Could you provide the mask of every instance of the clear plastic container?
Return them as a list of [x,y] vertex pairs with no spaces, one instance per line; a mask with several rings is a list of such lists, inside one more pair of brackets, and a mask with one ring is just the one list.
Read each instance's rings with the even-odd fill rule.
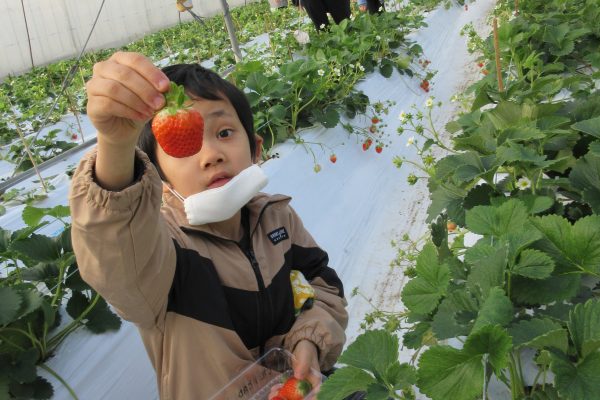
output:
[[[292,365],[294,356],[286,350],[281,348],[272,348],[259,359],[240,373],[237,377],[232,380],[209,400],[267,400],[272,387],[277,384],[282,383],[285,378],[293,375]],[[326,378],[318,371],[311,369],[311,373],[321,382]],[[314,388],[305,398],[307,400],[316,399],[316,393],[318,388]]]

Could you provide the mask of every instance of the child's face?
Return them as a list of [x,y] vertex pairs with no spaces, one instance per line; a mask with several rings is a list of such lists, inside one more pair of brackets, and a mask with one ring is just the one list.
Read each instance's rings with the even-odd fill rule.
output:
[[[200,99],[194,101],[193,108],[201,114],[204,120],[204,131],[203,144],[201,150],[193,156],[182,158],[175,158],[166,154],[161,147],[157,144],[156,154],[157,160],[168,182],[172,188],[184,197],[206,190],[222,186],[247,167],[251,166],[253,162],[250,152],[250,146],[247,134],[239,118],[235,109],[228,100],[210,100]],[[257,159],[260,152],[260,140],[257,136]]]

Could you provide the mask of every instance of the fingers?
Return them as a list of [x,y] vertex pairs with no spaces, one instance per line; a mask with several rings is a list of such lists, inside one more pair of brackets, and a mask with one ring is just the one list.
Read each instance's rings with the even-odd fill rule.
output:
[[88,101],[88,114],[92,116],[97,120],[107,119],[111,117],[118,117],[136,120],[142,120],[151,119],[154,109],[144,103],[138,95],[122,84],[113,80],[98,78],[97,77],[87,83]]
[[135,71],[153,85],[155,89],[161,92],[166,92],[169,88],[169,78],[147,58],[139,53],[117,52],[109,59],[119,64],[126,66]]

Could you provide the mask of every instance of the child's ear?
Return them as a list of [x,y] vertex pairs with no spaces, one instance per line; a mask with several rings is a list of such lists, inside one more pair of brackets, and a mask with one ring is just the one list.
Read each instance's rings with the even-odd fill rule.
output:
[[254,134],[255,138],[256,148],[254,156],[254,160],[255,162],[259,162],[261,160],[262,152],[263,139],[260,135]]

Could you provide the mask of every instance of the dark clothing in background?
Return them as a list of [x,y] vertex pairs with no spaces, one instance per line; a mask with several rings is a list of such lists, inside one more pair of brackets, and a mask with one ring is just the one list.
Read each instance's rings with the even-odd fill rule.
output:
[[350,18],[351,13],[350,8],[350,0],[300,0],[300,4],[306,11],[317,29],[320,30],[323,24],[326,28],[329,24],[327,13],[330,13],[336,23],[340,23],[343,19]]

